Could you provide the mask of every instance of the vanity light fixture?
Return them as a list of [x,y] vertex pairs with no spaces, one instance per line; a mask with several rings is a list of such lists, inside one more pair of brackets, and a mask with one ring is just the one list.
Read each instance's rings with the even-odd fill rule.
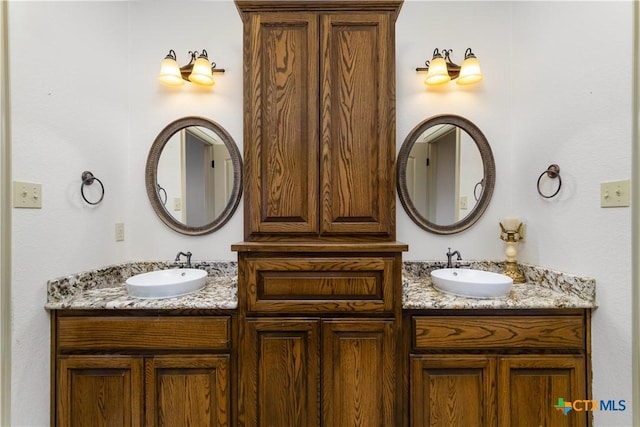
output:
[[158,80],[163,84],[170,86],[182,86],[186,80],[198,85],[205,86],[212,86],[215,84],[212,73],[224,73],[225,69],[216,69],[216,62],[209,62],[207,51],[203,49],[201,53],[197,51],[189,51],[190,60],[187,65],[180,67],[177,62],[177,58],[174,50],[170,50],[162,62],[160,73]]
[[420,67],[416,68],[416,72],[428,72],[425,81],[425,85],[432,86],[444,84],[451,80],[455,80],[458,85],[469,85],[477,83],[483,79],[478,60],[469,47],[465,52],[464,60],[461,66],[452,62],[450,56],[452,49],[442,49],[442,51],[436,48],[431,61],[425,61],[426,67]]

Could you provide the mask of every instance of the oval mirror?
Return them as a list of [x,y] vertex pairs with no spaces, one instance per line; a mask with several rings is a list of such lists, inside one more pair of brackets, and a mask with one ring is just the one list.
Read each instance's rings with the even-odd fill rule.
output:
[[460,232],[470,227],[481,217],[488,205],[492,195],[495,183],[495,164],[490,145],[480,129],[467,119],[454,115],[439,115],[427,119],[420,123],[412,130],[404,141],[398,156],[397,167],[397,186],[400,200],[406,212],[415,223],[425,230],[439,234],[451,234]]
[[242,162],[239,150],[231,137],[222,126],[208,119],[197,117],[185,117],[172,122],[160,132],[151,146],[147,160],[145,177],[147,194],[155,212],[164,223],[175,231],[189,235],[200,235],[210,233],[222,227],[232,216],[238,205],[242,190]]

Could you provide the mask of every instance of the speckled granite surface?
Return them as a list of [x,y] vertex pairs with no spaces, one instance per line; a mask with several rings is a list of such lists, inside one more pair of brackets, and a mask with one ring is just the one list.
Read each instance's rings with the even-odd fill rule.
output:
[[[173,262],[130,262],[54,279],[49,281],[46,309],[222,309],[237,309],[237,262],[209,261],[194,263],[194,267],[208,270],[209,281],[202,290],[186,296],[154,300],[133,298],[128,295],[124,282],[128,277],[144,272],[180,266]],[[436,261],[409,261],[403,263],[403,309],[516,309],[557,308],[596,308],[595,280],[529,265],[520,264],[528,283],[514,285],[508,297],[496,299],[476,299],[449,295],[436,290],[431,284],[429,273],[434,269],[443,268],[444,263]],[[461,267],[500,272],[503,266],[501,262],[481,261],[457,263]]]
[[50,280],[47,285],[48,293],[45,308],[50,310],[61,309],[220,309],[237,309],[237,262],[209,261],[207,262],[194,262],[193,267],[204,269],[208,272],[208,282],[203,289],[189,295],[179,297],[159,299],[140,299],[129,296],[124,283],[127,278],[140,273],[174,267],[183,267],[183,264],[171,262],[133,262],[116,265]]
[[[403,262],[403,308],[408,309],[535,309],[564,308],[596,308],[595,291],[595,279],[582,277],[526,264],[520,264],[523,273],[528,281],[523,284],[514,284],[509,295],[503,298],[489,299],[468,298],[446,294],[437,290],[431,285],[430,274],[432,270],[445,267],[445,263],[428,261]],[[478,261],[458,263],[460,267],[491,271],[501,273],[503,266],[502,262]]]

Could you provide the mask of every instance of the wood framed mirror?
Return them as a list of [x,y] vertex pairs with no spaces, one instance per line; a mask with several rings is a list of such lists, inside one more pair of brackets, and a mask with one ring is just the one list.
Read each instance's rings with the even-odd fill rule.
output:
[[145,177],[147,194],[154,210],[160,219],[170,228],[180,233],[188,235],[201,235],[210,233],[220,228],[231,218],[239,203],[242,191],[242,159],[238,148],[233,139],[224,128],[215,122],[205,118],[192,116],[178,119],[170,123],[158,134],[151,147],[147,159]]
[[451,234],[458,233],[469,228],[481,218],[491,199],[495,184],[495,162],[489,142],[480,129],[466,118],[455,115],[438,115],[426,119],[420,123],[409,133],[400,150],[397,162],[397,189],[401,203],[409,216],[417,225],[427,231],[439,234]]

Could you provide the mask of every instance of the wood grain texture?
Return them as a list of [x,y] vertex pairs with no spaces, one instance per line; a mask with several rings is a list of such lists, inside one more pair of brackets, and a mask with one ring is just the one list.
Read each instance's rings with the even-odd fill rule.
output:
[[182,355],[178,356],[156,356],[145,361],[146,407],[146,427],[176,426],[225,427],[231,426],[230,405],[230,366],[229,355]]
[[242,259],[241,264],[246,270],[243,276],[247,280],[245,285],[239,288],[239,299],[247,301],[247,311],[252,312],[278,312],[301,313],[338,312],[392,312],[396,301],[394,289],[394,281],[396,277],[396,257],[335,257],[293,258],[283,257]]
[[134,356],[72,356],[58,358],[57,415],[57,425],[62,427],[111,426],[134,427],[142,426],[143,418],[143,363],[142,358]]
[[412,355],[410,359],[410,395],[411,403],[410,418],[412,427],[428,426],[433,427],[468,426],[492,427],[497,425],[496,410],[496,361],[494,356],[479,355],[475,356],[469,355]]
[[324,12],[334,11],[335,12],[343,12],[369,10],[387,11],[392,13],[395,20],[404,0],[301,0],[235,0],[236,5],[242,15],[251,12],[282,11],[298,11],[302,10],[306,11],[313,10]]
[[395,359],[396,349],[395,325],[392,319],[383,320],[375,319],[358,320],[346,319],[322,321],[322,426],[382,427],[399,425],[400,416],[395,399],[397,375]]
[[412,319],[415,333],[414,349],[448,349],[531,348],[584,349],[585,341],[584,320],[582,316],[492,316],[474,317],[466,316],[428,317],[417,316]]
[[394,11],[400,4],[395,2],[370,2],[373,12],[362,11],[330,14],[331,10],[353,10],[346,2],[335,2],[336,9],[300,11],[314,2],[280,3],[284,11],[273,8],[262,9],[256,4],[238,4],[239,10],[253,11],[244,14],[244,80],[245,236],[246,240],[339,238],[347,236],[390,241],[395,239],[395,130]]
[[322,234],[380,234],[395,238],[395,128],[393,85],[395,81],[394,67],[389,62],[393,49],[388,14],[374,12],[355,14],[329,14],[321,16],[321,137]]
[[503,356],[498,359],[498,389],[500,390],[499,427],[508,427],[516,425],[531,426],[565,427],[565,426],[578,427],[586,426],[588,412],[571,411],[566,416],[553,408],[561,396],[566,402],[587,399],[587,392],[585,381],[585,365],[584,356],[578,355],[551,355],[547,356],[538,355],[534,356]]
[[302,427],[320,425],[319,403],[320,385],[319,357],[320,323],[318,319],[249,319],[246,323],[246,335],[242,342],[243,359],[240,365],[240,398],[242,407],[239,421],[242,426],[268,427],[273,426]]
[[245,71],[246,76],[248,114],[245,118],[246,128],[244,156],[246,165],[245,222],[247,237],[254,234],[283,233],[318,234],[318,94],[317,90],[318,72],[318,22],[314,14],[300,12],[283,14],[275,12],[252,16],[245,45],[249,45]]
[[107,350],[111,351],[132,350],[151,350],[155,349],[164,350],[215,350],[226,349],[230,347],[230,317],[226,316],[201,317],[187,316],[147,317],[104,317],[79,316],[75,317],[58,317],[58,352],[68,352],[78,350]]

